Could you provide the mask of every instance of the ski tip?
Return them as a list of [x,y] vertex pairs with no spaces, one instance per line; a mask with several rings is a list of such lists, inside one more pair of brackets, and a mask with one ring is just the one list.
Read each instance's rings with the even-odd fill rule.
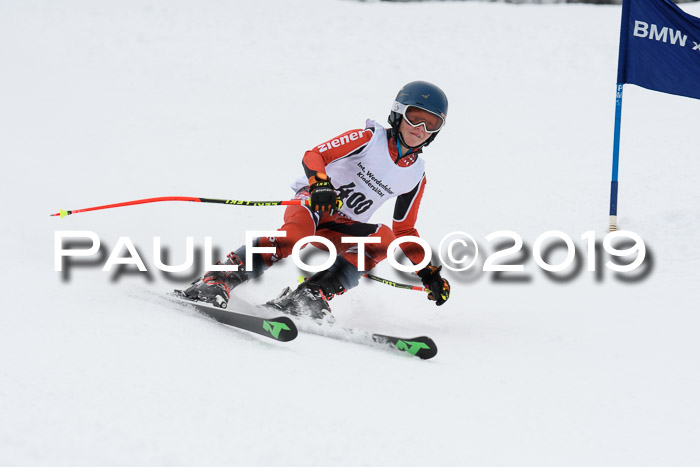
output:
[[433,340],[426,336],[421,336],[410,339],[398,339],[395,345],[397,349],[418,357],[425,360],[430,359],[436,356],[438,352],[437,346]]
[[268,332],[275,340],[282,342],[288,342],[295,339],[298,335],[298,329],[292,320],[288,317],[283,317],[285,316],[263,320],[263,330]]
[[438,351],[437,346],[433,340],[426,336],[422,336],[411,338],[402,338],[393,336],[378,334],[373,334],[372,339],[379,344],[388,345],[395,350],[415,356],[425,360],[430,359],[436,356]]

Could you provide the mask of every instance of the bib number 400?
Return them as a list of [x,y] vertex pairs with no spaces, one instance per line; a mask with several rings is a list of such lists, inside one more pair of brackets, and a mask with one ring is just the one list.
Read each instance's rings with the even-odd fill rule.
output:
[[373,203],[373,200],[367,199],[365,195],[358,191],[354,191],[355,183],[351,181],[351,183],[341,186],[337,188],[338,198],[342,200],[345,207],[352,209],[355,214],[361,214],[367,211]]

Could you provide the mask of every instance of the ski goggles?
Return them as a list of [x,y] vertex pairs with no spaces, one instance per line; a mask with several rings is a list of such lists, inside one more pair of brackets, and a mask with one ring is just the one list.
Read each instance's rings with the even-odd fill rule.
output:
[[426,132],[432,134],[441,130],[445,123],[444,117],[416,106],[403,104],[395,101],[392,107],[392,110],[402,115],[407,123],[413,127],[417,127],[423,125]]

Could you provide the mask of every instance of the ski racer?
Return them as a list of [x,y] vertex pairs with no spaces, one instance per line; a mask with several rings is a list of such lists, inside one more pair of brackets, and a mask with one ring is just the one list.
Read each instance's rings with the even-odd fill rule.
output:
[[[391,128],[385,128],[375,121],[367,120],[365,128],[348,131],[307,151],[302,160],[305,175],[296,180],[292,186],[296,193],[295,199],[307,200],[307,205],[287,206],[283,225],[278,229],[286,232],[286,237],[261,237],[254,242],[254,246],[274,248],[274,253],[253,254],[252,267],[246,269],[246,245],[228,254],[223,264],[234,266],[232,271],[209,271],[183,291],[186,298],[208,302],[221,307],[226,307],[232,289],[250,279],[258,277],[278,261],[290,255],[296,242],[305,237],[314,235],[324,237],[332,242],[339,253],[333,265],[326,270],[314,274],[294,290],[287,288],[282,295],[266,305],[294,315],[306,315],[320,320],[331,316],[328,300],[358,285],[364,271],[358,268],[358,243],[341,243],[341,237],[375,237],[379,243],[365,243],[364,270],[369,270],[386,258],[388,245],[397,237],[418,235],[415,225],[426,184],[424,161],[420,158],[423,148],[432,142],[444,125],[448,108],[447,95],[438,87],[425,81],[415,81],[405,85],[397,94],[388,119]],[[442,306],[450,297],[450,284],[440,274],[441,267],[429,264],[417,272],[428,292],[428,299]],[[392,229],[383,224],[368,223],[372,215],[385,201],[395,198]],[[402,251],[414,265],[420,263],[424,256],[423,248],[414,243],[401,243]]]

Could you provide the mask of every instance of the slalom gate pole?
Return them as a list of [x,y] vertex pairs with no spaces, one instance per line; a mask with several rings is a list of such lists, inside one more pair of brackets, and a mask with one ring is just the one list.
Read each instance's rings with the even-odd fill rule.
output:
[[[427,291],[427,289],[423,287],[406,284],[398,283],[374,275],[368,274],[364,274],[362,277],[388,285],[396,288],[408,290],[423,291]],[[309,278],[301,275],[299,278],[299,283],[302,283]]]
[[211,203],[224,204],[238,206],[286,206],[297,205],[302,206],[307,204],[306,200],[263,201],[228,200],[197,197],[191,197],[171,196],[169,197],[159,197],[136,200],[113,204],[99,206],[73,210],[61,210],[57,213],[50,214],[50,216],[59,216],[63,218],[69,215],[84,212],[108,209],[141,204],[170,201],[183,201],[205,203]]
[[619,152],[620,140],[621,118],[623,90],[623,83],[617,83],[616,100],[615,123],[614,136],[613,159],[611,184],[609,232],[618,230],[617,221],[618,186]]

